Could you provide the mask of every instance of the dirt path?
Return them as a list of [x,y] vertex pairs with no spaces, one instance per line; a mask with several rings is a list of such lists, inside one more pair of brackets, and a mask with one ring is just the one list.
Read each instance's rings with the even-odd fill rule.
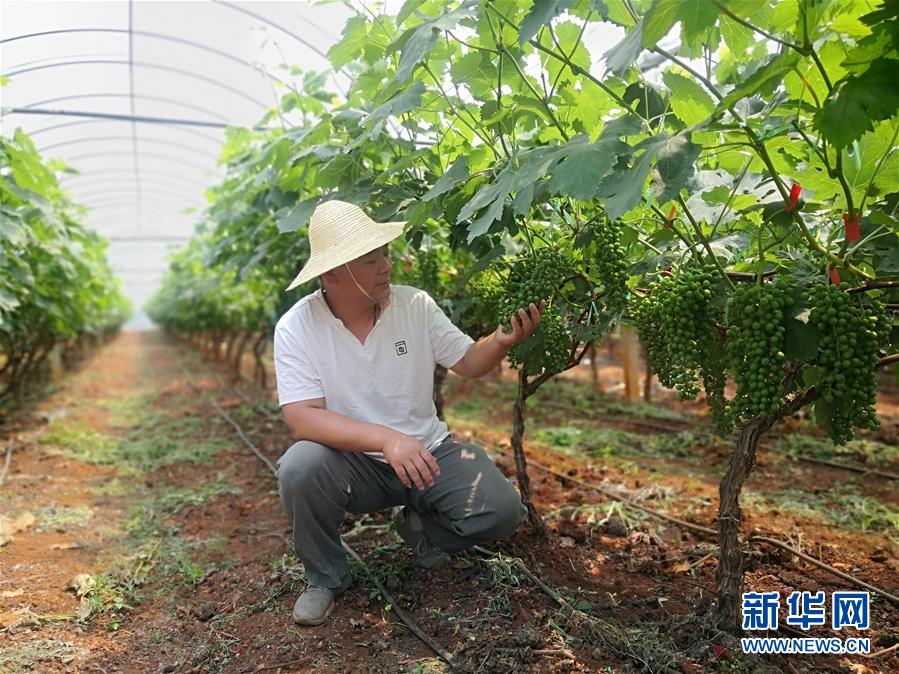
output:
[[[289,619],[293,601],[304,584],[303,570],[289,550],[289,535],[270,472],[246,448],[208,402],[213,397],[243,426],[249,438],[273,462],[289,440],[271,396],[242,383],[235,392],[224,373],[187,348],[156,333],[122,333],[27,415],[8,423],[0,439],[16,443],[10,473],[0,497],[8,541],[0,549],[0,672],[189,672],[314,671],[445,672],[447,667],[397,620],[394,610],[354,565],[355,585],[344,595],[327,626],[297,629]],[[899,661],[800,657],[747,660],[707,628],[715,565],[711,542],[640,517],[565,481],[533,470],[536,497],[554,532],[549,542],[536,539],[524,529],[497,547],[563,590],[579,610],[565,613],[517,569],[510,558],[462,554],[434,575],[411,566],[384,514],[348,518],[347,538],[420,625],[458,659],[462,671],[501,672],[536,671],[623,672],[675,668],[685,672],[755,671],[854,671],[858,674],[889,672]],[[617,406],[609,396],[593,398],[574,377],[548,388],[529,417],[528,454],[534,460],[605,485],[671,514],[713,526],[717,481],[728,447],[705,437],[702,418],[683,405],[640,409]],[[876,584],[896,591],[896,484],[869,476],[796,464],[779,444],[761,457],[746,507],[748,523],[781,536]],[[508,475],[515,469],[507,458],[511,381],[486,379],[469,385],[452,376],[447,387],[448,419],[454,432],[483,443]],[[775,551],[760,548],[751,550],[746,583],[753,589],[849,589],[836,579]],[[899,610],[877,601],[872,606],[872,643],[880,649],[898,641]],[[896,471],[880,454],[870,460]]]

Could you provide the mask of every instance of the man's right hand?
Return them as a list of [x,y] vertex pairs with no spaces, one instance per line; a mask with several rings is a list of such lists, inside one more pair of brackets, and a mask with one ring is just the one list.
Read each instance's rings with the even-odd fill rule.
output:
[[394,432],[386,438],[382,445],[381,451],[406,488],[411,488],[413,483],[420,492],[433,485],[435,477],[439,476],[440,470],[436,458],[416,438],[400,433]]

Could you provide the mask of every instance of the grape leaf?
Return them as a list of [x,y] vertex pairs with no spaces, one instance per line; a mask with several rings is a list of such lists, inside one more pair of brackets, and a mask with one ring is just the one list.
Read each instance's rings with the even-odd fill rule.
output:
[[596,196],[606,199],[605,206],[608,217],[614,219],[619,217],[640,201],[641,195],[652,165],[652,161],[657,155],[673,138],[664,132],[641,142],[633,148],[632,159],[636,158],[636,153],[642,149],[642,154],[635,162],[633,168],[623,167],[618,167],[601,182],[596,192]]
[[292,209],[284,209],[276,215],[279,233],[284,233],[293,232],[307,225],[320,199],[317,197],[297,203]]
[[423,201],[431,200],[453,188],[457,183],[468,179],[469,175],[469,170],[465,156],[459,156],[446,172],[422,198]]
[[652,182],[653,191],[659,203],[664,203],[676,197],[695,171],[695,162],[701,150],[701,146],[691,142],[686,134],[677,134],[669,139],[659,148],[656,169]]
[[718,110],[725,110],[741,99],[774,87],[780,82],[784,75],[792,70],[799,61],[799,55],[791,51],[779,55],[757,70],[742,83],[728,93],[718,106]]
[[679,74],[669,71],[663,74],[664,83],[669,88],[671,95],[669,99],[671,107],[677,117],[686,124],[691,126],[703,121],[711,116],[715,110],[715,103],[698,82]]
[[642,47],[650,49],[670,31],[677,19],[681,0],[655,0],[643,18]]
[[870,68],[859,75],[851,75],[836,84],[815,119],[814,124],[821,132],[823,136],[839,147],[845,147],[874,127],[874,122],[890,118],[899,110],[899,87],[896,83],[896,74],[897,63],[884,58],[879,58],[872,62]]
[[642,41],[643,19],[641,18],[633,29],[615,46],[605,52],[604,57],[607,63],[608,69],[617,75],[623,74],[636,60],[643,49]]
[[519,33],[519,44],[520,46],[527,42],[537,34],[540,29],[554,18],[568,9],[573,0],[535,0],[530,10],[520,26]]
[[342,32],[340,41],[334,44],[327,52],[327,56],[333,68],[338,70],[358,56],[360,43],[367,41],[367,28],[368,24],[364,16],[359,15],[349,18]]
[[621,154],[627,153],[629,147],[623,142],[612,137],[592,143],[570,143],[565,146],[564,158],[553,170],[549,186],[550,191],[555,194],[562,193],[577,199],[588,200],[594,196],[600,181],[609,173]]
[[511,190],[516,178],[513,166],[509,164],[500,173],[496,181],[483,186],[475,195],[462,209],[457,218],[458,223],[474,214],[478,209],[483,209],[481,213],[471,224],[468,229],[468,243],[486,233],[490,227],[502,214],[506,199]]
[[692,44],[698,41],[705,31],[715,25],[718,15],[718,11],[714,3],[709,0],[677,0],[678,10],[678,19],[681,24],[681,39],[684,44]]

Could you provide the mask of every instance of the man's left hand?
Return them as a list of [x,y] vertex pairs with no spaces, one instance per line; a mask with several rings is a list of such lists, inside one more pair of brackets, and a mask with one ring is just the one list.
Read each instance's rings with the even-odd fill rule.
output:
[[541,300],[539,308],[532,302],[529,306],[529,312],[523,308],[519,309],[517,315],[511,316],[511,332],[504,332],[502,325],[498,325],[494,335],[495,342],[505,348],[509,348],[525,339],[535,331],[540,323],[542,314],[545,308],[546,300]]

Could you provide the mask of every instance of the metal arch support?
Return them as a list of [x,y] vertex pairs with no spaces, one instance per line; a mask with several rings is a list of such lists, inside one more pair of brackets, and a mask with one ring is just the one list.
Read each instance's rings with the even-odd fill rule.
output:
[[[137,176],[130,172],[125,173],[108,171],[99,176],[95,172],[70,177],[71,179],[60,183],[61,187],[69,191],[82,188],[96,183],[105,185],[127,183],[134,182]],[[145,177],[161,185],[185,188],[193,187],[204,192],[210,187],[200,182],[181,178],[175,179],[169,174],[157,171],[148,172],[141,169],[140,174],[141,181]],[[78,182],[73,181],[78,178]]]
[[[138,194],[138,185],[120,186],[115,187],[101,188],[95,188],[90,191],[78,193],[72,193],[72,200],[80,204],[87,204],[86,200],[92,199],[99,196],[105,196],[110,194],[123,195]],[[141,185],[140,192],[145,192],[148,194],[155,194],[176,199],[182,199],[189,205],[205,205],[205,197],[201,195],[172,191],[163,188],[167,186],[150,183],[147,190],[143,190]]]
[[30,131],[28,135],[32,138],[37,135],[42,133],[60,128],[68,127],[86,124],[96,123],[103,120],[88,119],[77,121],[57,124]]
[[[101,123],[108,120],[89,119],[80,121],[58,124],[35,131],[30,131],[29,135],[32,139],[40,133],[66,127],[77,126],[75,125]],[[208,141],[221,144],[220,140],[191,128],[177,125],[171,125],[169,130],[175,130],[189,133],[202,138]]]
[[[192,237],[175,234],[144,234],[110,233],[108,234],[101,234],[110,244],[110,248],[114,244],[118,250],[125,250],[133,248],[137,245],[147,245],[142,242],[154,242],[170,249],[173,244],[184,244]],[[151,218],[160,216],[147,215]]]
[[[142,209],[135,200],[128,197],[119,199],[113,198],[88,204],[89,203],[79,204],[79,205],[89,210],[97,210],[105,208],[131,208],[133,213],[142,210]],[[188,208],[196,208],[193,204],[189,204],[183,201],[160,196],[153,200],[154,205],[169,210],[169,218],[174,213],[185,215],[182,211]],[[191,215],[195,218],[199,216]]]
[[[137,214],[134,202],[112,202],[94,207],[88,217],[92,222],[101,221],[105,222],[111,218],[118,219],[125,214],[129,216]],[[158,217],[163,217],[170,222],[174,222],[178,218],[186,217],[193,214],[184,214],[170,205],[159,202],[152,202],[146,205],[140,210]]]
[[[63,175],[60,183],[63,189],[69,189],[86,184],[82,182],[74,183],[71,181],[78,180],[101,181],[110,182],[110,178],[104,178],[104,176],[115,177],[130,181],[133,177],[133,167],[95,171],[73,175]],[[179,176],[176,184],[187,185],[192,185],[199,189],[206,190],[212,188],[212,185],[200,181]],[[140,175],[155,178],[171,178],[172,174],[167,172],[142,169]]]
[[[4,114],[26,114],[52,116],[82,117],[106,120],[123,121],[134,121],[167,125],[182,125],[224,129],[233,126],[240,126],[232,124],[183,119],[125,115],[121,114],[75,111],[16,108],[5,109]],[[264,131],[266,127],[254,126],[253,130]]]
[[245,66],[281,84],[285,84],[281,79],[265,71],[258,68],[250,62],[222,50],[190,40],[152,31],[129,31],[124,29],[110,28],[80,28],[76,29],[62,29],[24,34],[0,40],[0,44],[56,34],[98,32],[128,34],[129,32],[135,35],[174,42],[212,53]]
[[[224,122],[228,121],[226,117],[208,108],[185,103],[176,99],[165,97],[146,95],[135,95],[134,98],[142,100],[151,100],[165,103],[189,109],[209,115],[211,117],[216,118]],[[92,94],[82,94],[52,98],[28,104],[24,109],[32,109],[42,105],[70,100],[75,100],[87,98],[114,97],[129,97],[129,94],[110,92],[103,92]]]
[[[218,81],[212,78],[179,68],[153,63],[134,61],[132,65],[166,71],[199,80],[228,91],[247,100],[264,109],[269,108],[266,104],[236,88]],[[81,65],[129,65],[129,61],[125,61],[106,59],[90,59],[86,60],[69,61],[53,64],[49,64],[22,68],[4,73],[7,78],[40,70]]]
[[283,32],[320,56],[327,61],[329,61],[327,54],[297,34],[257,13],[231,3],[218,0],[213,0],[214,3],[221,5],[227,8],[252,17],[266,24]]
[[[80,205],[90,205],[89,200],[95,200],[95,203],[114,201],[118,196],[120,201],[140,205],[132,198],[137,192],[135,187],[122,188],[115,189],[96,189],[80,194],[73,195],[75,201]],[[183,203],[187,206],[199,209],[206,208],[205,199],[202,195],[191,197],[187,195],[164,191],[160,189],[155,192],[161,198],[169,199],[174,202]]]
[[[219,4],[228,9],[251,16],[267,25],[277,29],[283,32],[321,57],[330,64],[330,60],[327,55],[318,48],[300,36],[281,25],[268,19],[261,15],[232,3],[221,0],[212,0],[215,4]],[[345,67],[341,66],[338,70],[352,80],[352,75],[346,71]],[[334,83],[338,87],[339,91],[341,88],[335,76]],[[346,99],[348,91],[341,91],[341,92]],[[332,68],[331,73],[335,73]]]
[[[181,160],[169,155],[151,152],[141,152],[142,156],[173,162],[183,166],[187,166],[206,174],[210,174],[222,179],[222,175],[212,168],[206,167],[193,162]],[[75,162],[87,159],[91,159],[100,157],[119,156],[126,156],[131,157],[133,153],[129,151],[111,151],[107,152],[90,153],[67,158],[65,161],[71,165]]]
[[[139,193],[137,186],[120,186],[113,188],[95,188],[90,191],[72,195],[74,202],[83,205],[88,205],[91,200],[107,197],[113,195],[128,199]],[[166,190],[162,186],[148,185],[145,191],[142,186],[141,193],[152,194],[169,199],[182,201],[188,206],[203,208],[207,207],[204,195],[193,195]]]
[[[131,137],[119,136],[96,136],[92,137],[78,138],[36,148],[38,152],[44,153],[57,148],[67,146],[89,142],[116,142],[124,140],[131,141]],[[217,160],[217,155],[213,153],[208,152],[189,146],[184,146],[176,142],[150,137],[138,138],[139,142],[155,143],[177,147],[182,151],[186,151],[191,152]]]
[[[111,206],[98,209],[91,213],[87,221],[99,234],[108,238],[114,234],[105,234],[99,230],[121,225],[123,221],[131,221],[138,214],[132,209],[125,209],[121,207]],[[146,216],[165,221],[169,223],[173,222],[180,214],[169,211],[161,210],[153,204],[149,204],[142,209]],[[127,229],[134,229],[132,226]]]
[[122,242],[188,242],[192,237],[188,236],[169,235],[145,236],[110,235],[105,237],[108,241],[117,243]]
[[[116,186],[105,189],[94,187],[92,191],[81,194],[71,194],[71,201],[75,204],[82,206],[89,206],[92,201],[96,201],[112,196],[120,197],[127,201],[131,201],[134,196],[138,194],[137,187],[133,186]],[[196,207],[199,211],[208,208],[208,203],[203,195],[193,195],[166,190],[164,186],[160,186],[154,183],[141,184],[141,195],[155,195],[182,202],[187,206]],[[135,205],[139,207],[143,205],[134,200]]]
[[[125,182],[93,182],[80,186],[76,189],[66,189],[74,202],[93,196],[98,190],[102,193],[123,193],[134,189],[137,185],[137,181],[130,179]],[[206,195],[202,192],[192,192],[183,187],[179,187],[170,183],[158,182],[154,177],[144,180],[142,175],[141,186],[146,185],[151,189],[157,189],[162,193],[167,193],[188,199],[199,204],[207,204]]]
[[[98,210],[106,208],[132,206],[134,207],[134,213],[143,210],[132,200],[114,200],[115,199],[90,204],[80,204],[90,211]],[[167,198],[158,197],[152,201],[159,206],[163,206],[175,212],[180,213],[185,209],[191,207],[191,205],[178,201]],[[172,217],[171,213],[166,217]]]
[[[179,152],[189,152],[204,157],[217,160],[217,155],[194,148],[181,145],[177,142],[160,139],[150,138],[143,138],[139,141],[152,144],[169,146],[178,148]],[[131,140],[126,137],[102,137],[83,138],[67,141],[42,148],[38,148],[39,152],[44,153],[53,148],[91,142]]]

